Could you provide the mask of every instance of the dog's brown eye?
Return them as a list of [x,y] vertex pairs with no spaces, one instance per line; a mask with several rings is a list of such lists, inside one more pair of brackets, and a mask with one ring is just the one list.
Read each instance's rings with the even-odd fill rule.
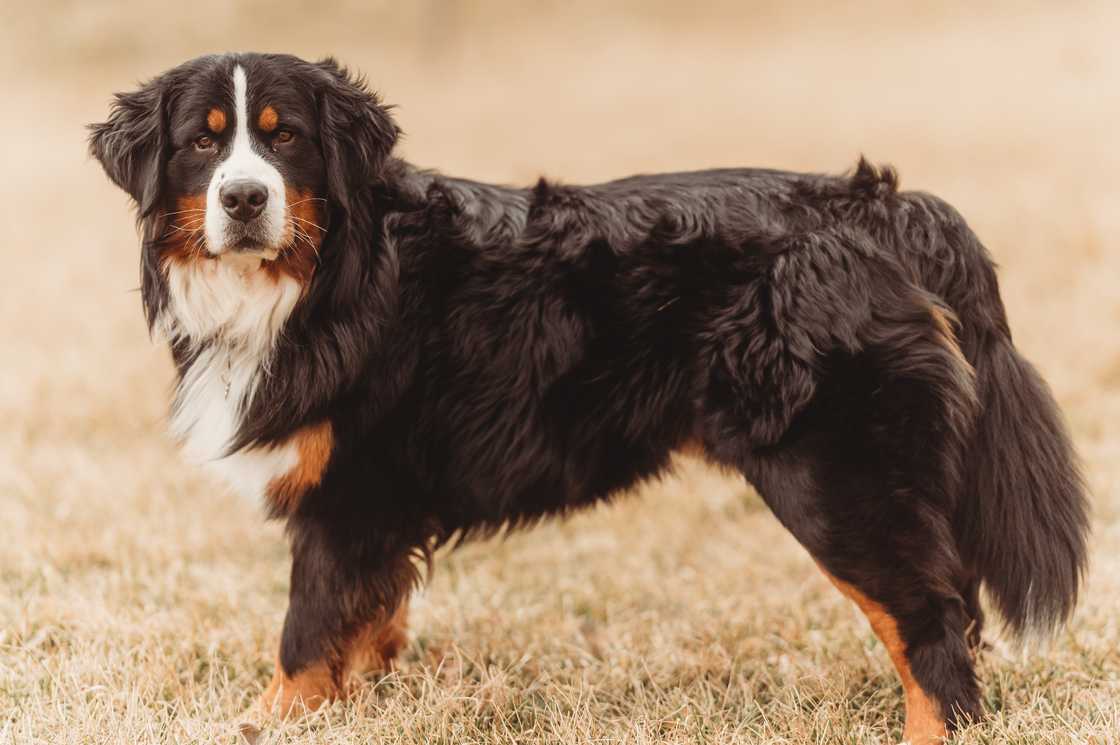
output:
[[207,135],[201,135],[194,140],[195,148],[201,151],[211,150],[214,146],[214,142],[213,138]]
[[294,137],[293,132],[286,130],[279,130],[274,138],[274,142],[278,144],[284,144],[290,142]]

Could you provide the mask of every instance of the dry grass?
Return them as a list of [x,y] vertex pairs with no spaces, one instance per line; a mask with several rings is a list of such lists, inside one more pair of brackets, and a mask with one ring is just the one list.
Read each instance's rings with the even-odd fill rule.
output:
[[[1084,456],[1095,499],[1094,571],[1073,624],[1047,650],[1024,656],[993,652],[981,664],[989,721],[960,737],[962,743],[1108,743],[1120,741],[1120,484],[1120,295],[1120,184],[1118,10],[1115,4],[868,4],[654,5],[547,4],[417,4],[402,10],[356,2],[324,13],[325,2],[198,2],[159,9],[131,2],[8,4],[0,40],[4,109],[0,326],[0,743],[232,742],[228,725],[266,682],[286,600],[286,552],[280,529],[179,462],[161,427],[171,366],[146,338],[135,293],[137,251],[124,199],[85,158],[82,123],[103,117],[109,93],[197,53],[230,48],[285,49],[309,56],[331,52],[365,71],[399,108],[409,158],[452,173],[519,182],[540,173],[585,182],[633,172],[742,164],[825,170],[846,169],[861,151],[899,165],[907,185],[941,192],[962,208],[1003,265],[1004,290],[1019,343],[1043,368],[1064,404]],[[863,622],[745,487],[686,464],[681,477],[575,519],[447,555],[413,613],[414,639],[397,674],[306,722],[266,731],[267,742],[545,743],[886,742],[901,731],[901,698],[888,661]]]

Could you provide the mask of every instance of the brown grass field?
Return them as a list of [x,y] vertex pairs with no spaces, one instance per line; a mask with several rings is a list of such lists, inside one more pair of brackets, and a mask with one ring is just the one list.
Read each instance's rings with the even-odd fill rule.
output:
[[[203,0],[161,8],[136,0],[22,3],[6,0],[0,9],[2,218],[0,328],[0,743],[233,743],[235,721],[267,682],[286,604],[288,562],[282,528],[181,462],[163,428],[172,371],[166,351],[150,344],[139,310],[137,241],[129,205],[85,153],[83,124],[104,117],[110,94],[201,52],[249,49],[337,57],[362,70],[396,108],[408,159],[455,174],[518,184],[544,174],[576,184],[649,171],[742,165],[842,172],[862,153],[900,169],[905,186],[938,192],[964,212],[997,259],[1018,345],[1042,368],[1063,404],[1084,460],[1095,503],[1092,569],[1079,612],[1049,646],[1017,650],[997,639],[980,664],[988,720],[959,735],[957,743],[1120,743],[1120,130],[1120,5],[1114,2],[781,3],[490,3],[232,2]],[[903,702],[890,663],[862,617],[828,583],[747,487],[682,460],[679,475],[576,518],[446,554],[414,607],[411,642],[396,673],[302,721],[266,728],[261,743],[880,743],[900,739]]]

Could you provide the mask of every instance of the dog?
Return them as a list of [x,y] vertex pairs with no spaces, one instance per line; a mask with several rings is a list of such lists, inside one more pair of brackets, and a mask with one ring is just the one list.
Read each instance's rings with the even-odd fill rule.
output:
[[744,477],[838,588],[862,609],[897,669],[905,694],[905,737],[915,745],[934,743],[982,715],[973,658],[983,622],[979,589],[984,586],[1012,632],[1051,631],[1072,612],[1086,564],[1087,503],[1082,479],[1056,404],[1042,379],[1013,346],[991,257],[957,211],[933,195],[899,190],[895,171],[863,161],[844,177],[738,168],[632,177],[592,187],[541,180],[530,189],[490,185],[419,169],[393,155],[400,130],[378,96],[339,63],[268,54],[225,54],[194,59],[115,99],[107,122],[91,125],[90,152],[136,204],[141,235],[142,302],[150,330],[168,343],[177,373],[170,428],[186,452],[286,524],[292,555],[290,595],[275,672],[260,705],[279,715],[343,696],[351,673],[386,668],[406,641],[407,598],[438,547],[589,506],[667,470],[674,452],[686,450]]

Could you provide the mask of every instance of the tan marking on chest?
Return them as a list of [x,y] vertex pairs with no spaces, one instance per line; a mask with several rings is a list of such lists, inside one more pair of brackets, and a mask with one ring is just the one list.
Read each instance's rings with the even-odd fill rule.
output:
[[300,501],[306,492],[320,483],[328,465],[334,445],[333,429],[329,421],[324,421],[317,424],[305,426],[299,430],[289,439],[287,444],[295,446],[297,461],[295,465],[284,474],[273,479],[266,488],[266,494],[271,506],[276,513],[283,515],[291,514],[298,506]]

